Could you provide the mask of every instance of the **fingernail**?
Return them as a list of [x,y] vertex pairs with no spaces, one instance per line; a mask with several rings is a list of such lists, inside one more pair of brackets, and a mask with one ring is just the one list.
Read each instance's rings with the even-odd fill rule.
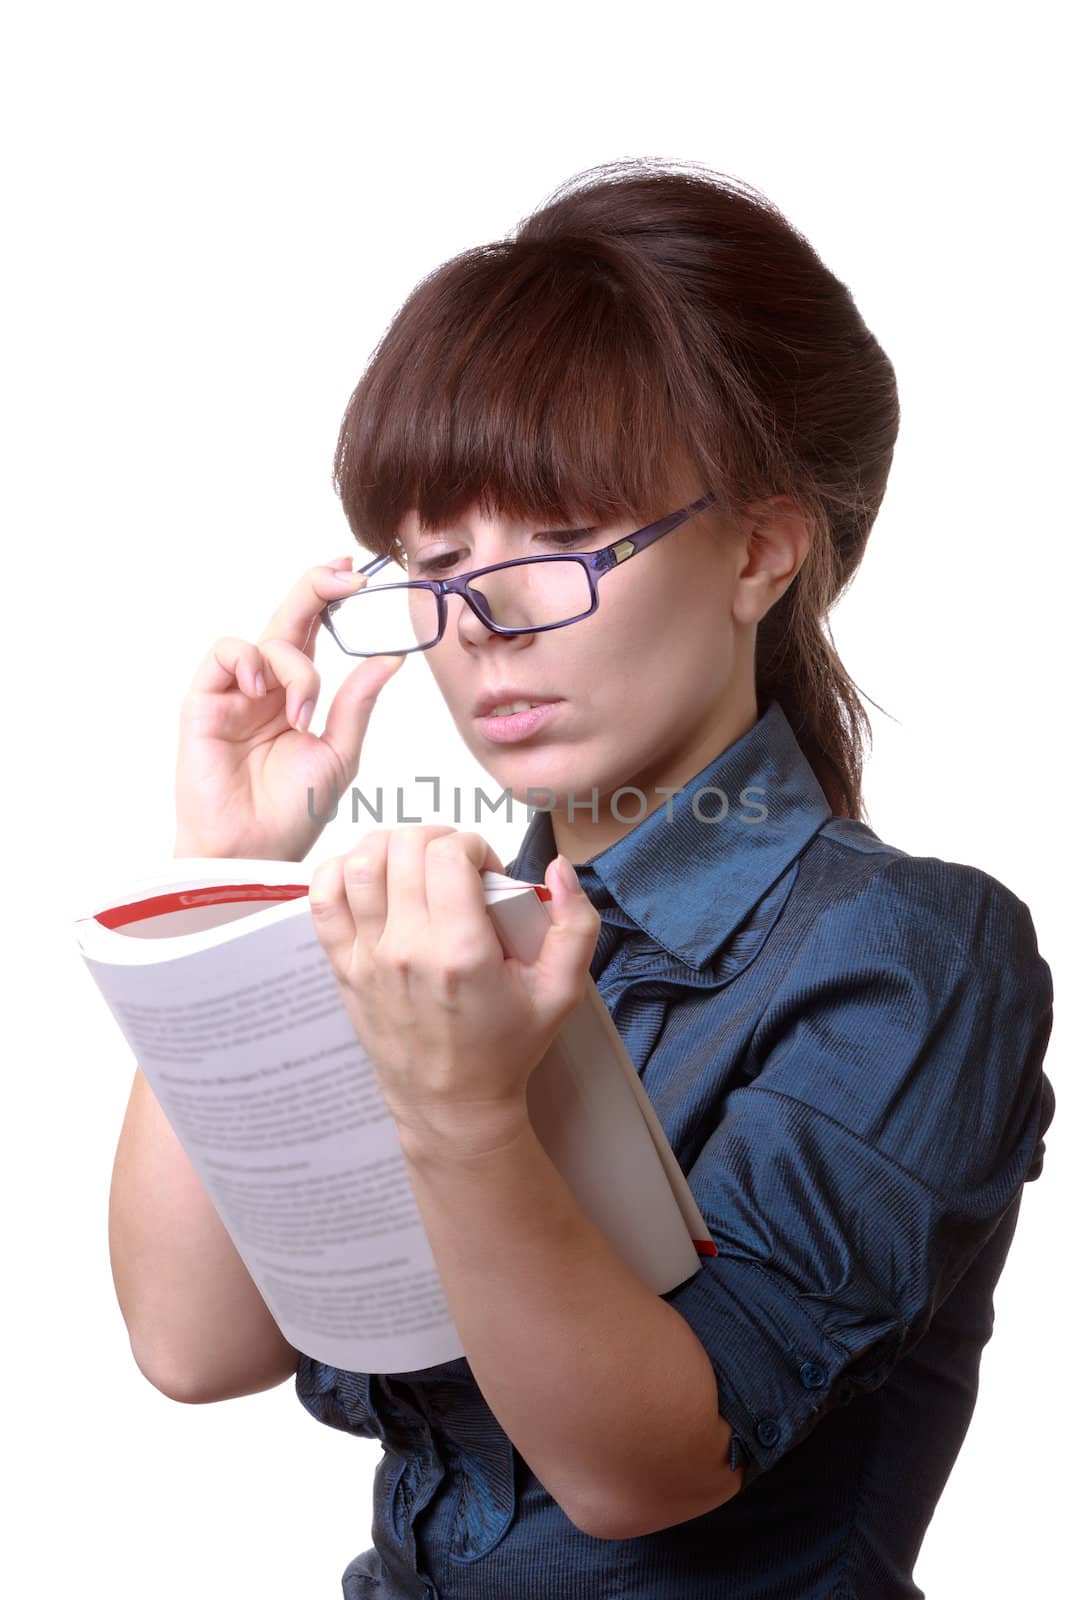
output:
[[266,692],[265,680],[262,671],[257,671],[255,681],[256,689],[258,696],[263,696]]
[[357,571],[346,571],[342,570],[334,573],[333,575],[336,581],[346,586],[353,586],[357,583],[365,583],[367,580],[366,575]]
[[310,723],[314,707],[314,703],[310,698],[303,703],[301,707],[294,726],[301,731],[306,731]]
[[573,866],[567,858],[560,854],[555,859],[555,865],[561,881],[571,893],[580,893],[580,885]]

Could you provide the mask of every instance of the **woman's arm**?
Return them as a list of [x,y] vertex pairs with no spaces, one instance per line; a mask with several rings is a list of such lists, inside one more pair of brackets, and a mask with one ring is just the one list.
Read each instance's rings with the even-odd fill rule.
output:
[[401,1143],[414,1192],[466,1357],[485,1400],[515,1447],[577,1528],[596,1537],[618,1539],[653,1532],[715,1509],[740,1489],[743,1475],[728,1468],[731,1427],[719,1414],[717,1381],[708,1355],[685,1319],[638,1278],[582,1210],[528,1122],[519,1118],[514,1136],[481,1154],[461,1154],[443,1138],[431,1143],[404,1132]]
[[136,1071],[114,1161],[109,1210],[109,1247],[114,1284],[136,1363],[153,1386],[176,1401],[201,1402],[241,1396],[276,1386],[296,1370],[300,1354],[285,1340],[233,1245],[195,1171],[140,1069]]

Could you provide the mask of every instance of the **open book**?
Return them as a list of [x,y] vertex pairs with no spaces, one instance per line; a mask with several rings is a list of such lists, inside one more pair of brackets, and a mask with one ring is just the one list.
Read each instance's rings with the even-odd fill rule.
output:
[[[334,971],[316,936],[307,895],[312,869],[279,861],[180,859],[74,923],[81,954],[260,1293],[289,1344],[328,1365],[363,1372],[409,1371],[457,1359],[463,1352],[410,1183],[395,1124],[343,1004]],[[527,1097],[532,1128],[586,1214],[648,1286],[663,1295],[697,1271],[701,1253],[715,1253],[706,1224],[607,1008],[589,976],[586,994],[529,1078]],[[485,905],[506,954],[532,963],[549,926],[548,889],[485,870]]]

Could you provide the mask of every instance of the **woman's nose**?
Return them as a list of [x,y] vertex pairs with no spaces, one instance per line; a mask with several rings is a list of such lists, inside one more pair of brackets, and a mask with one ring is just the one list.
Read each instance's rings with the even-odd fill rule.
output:
[[[514,647],[527,645],[536,637],[535,633],[508,635],[497,633],[485,623],[474,607],[465,597],[454,595],[448,597],[447,604],[449,608],[457,610],[455,625],[460,643],[467,649],[475,647],[484,648],[490,641],[496,647]],[[445,630],[446,637],[453,624],[452,618],[448,617]]]

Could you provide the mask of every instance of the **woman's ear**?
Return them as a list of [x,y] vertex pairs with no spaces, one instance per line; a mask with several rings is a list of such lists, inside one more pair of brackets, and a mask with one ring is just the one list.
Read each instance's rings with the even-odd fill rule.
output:
[[811,533],[809,517],[788,495],[780,495],[746,506],[742,526],[743,537],[734,602],[734,619],[741,624],[758,624],[794,580],[810,549]]

